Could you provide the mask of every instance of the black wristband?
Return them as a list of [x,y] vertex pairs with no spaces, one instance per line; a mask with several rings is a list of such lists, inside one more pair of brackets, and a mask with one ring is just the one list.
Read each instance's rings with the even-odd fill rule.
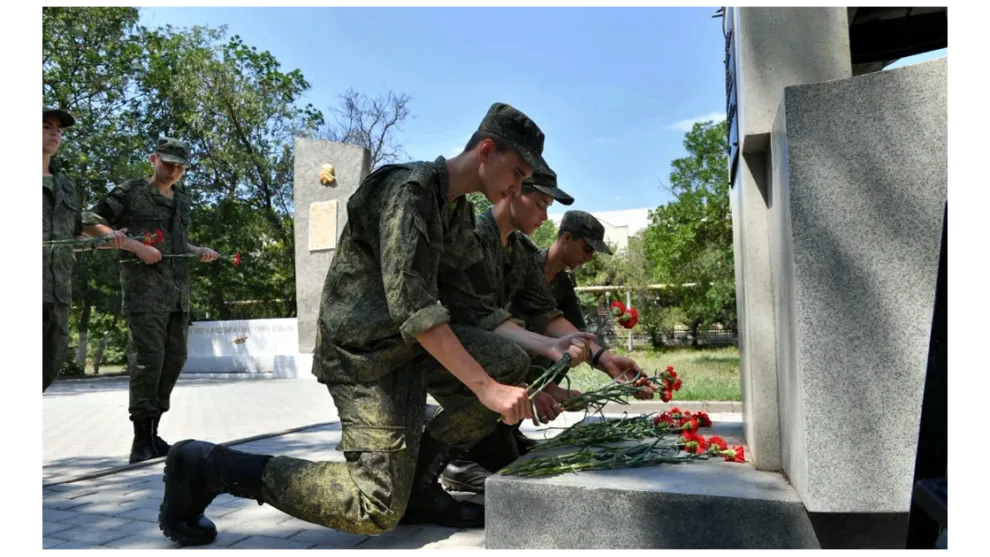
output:
[[598,351],[596,352],[592,358],[591,363],[593,367],[597,367],[599,359],[606,350],[604,347],[600,347]]

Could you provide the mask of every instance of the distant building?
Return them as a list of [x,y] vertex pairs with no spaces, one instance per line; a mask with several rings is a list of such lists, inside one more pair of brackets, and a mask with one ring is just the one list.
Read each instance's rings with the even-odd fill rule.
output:
[[[649,221],[649,214],[650,208],[633,209],[613,211],[591,212],[604,226],[606,242],[612,245],[618,250],[623,250],[627,248],[629,239],[647,228]],[[550,219],[559,227],[563,214],[549,214]]]

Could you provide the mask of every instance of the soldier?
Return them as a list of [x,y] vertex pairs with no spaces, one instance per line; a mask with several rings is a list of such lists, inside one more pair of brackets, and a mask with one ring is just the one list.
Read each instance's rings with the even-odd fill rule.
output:
[[[508,307],[513,317],[524,322],[528,329],[554,337],[569,335],[577,331],[569,315],[579,318],[580,328],[585,327],[571,277],[555,273],[547,280],[547,250],[539,250],[528,238],[547,218],[547,209],[555,200],[569,206],[574,199],[561,190],[553,173],[539,173],[523,183],[521,195],[513,199],[500,201],[481,217],[476,230],[489,258],[488,273],[491,277],[498,307]],[[441,475],[441,484],[452,490],[483,493],[485,478],[526,452],[532,442],[520,434],[518,427],[499,428],[469,451],[459,451]],[[551,262],[564,261],[568,268],[576,268],[589,260],[596,250],[612,253],[603,241],[604,227],[590,215],[579,211],[569,211],[565,216],[558,239],[549,251],[553,256]],[[621,376],[624,371],[633,370],[626,376],[630,381],[639,368],[632,359],[612,354],[589,340],[590,353],[596,355],[593,365],[613,378]],[[485,293],[476,291],[482,282],[475,279],[457,281],[461,284],[473,283],[473,288],[461,287],[458,296],[463,305],[485,298]],[[552,383],[543,390],[559,403],[581,393],[566,390]],[[651,399],[655,391],[644,377],[634,381],[641,389],[636,398]],[[553,362],[537,356],[533,358],[534,369],[544,368]],[[568,281],[552,290],[555,280]],[[556,417],[558,411],[546,412],[549,419]]]
[[[43,241],[84,239],[79,199],[74,183],[50,161],[61,145],[63,130],[75,124],[75,119],[70,113],[59,109],[43,109]],[[61,369],[68,341],[68,322],[71,300],[72,271],[74,264],[73,248],[65,245],[43,248],[43,392],[54,382]],[[126,236],[125,231],[108,231],[106,247],[120,248]]]
[[190,221],[190,198],[178,183],[190,164],[188,146],[179,140],[162,137],[150,157],[153,168],[153,176],[128,180],[114,188],[84,216],[84,229],[87,233],[102,234],[110,231],[112,227],[122,227],[141,235],[158,231],[163,233],[157,248],[129,238],[122,247],[125,253],[120,264],[122,295],[122,309],[127,319],[130,344],[129,363],[129,413],[134,432],[129,462],[133,464],[167,454],[171,446],[158,435],[159,420],[170,408],[170,396],[186,360],[189,317],[189,259],[182,255],[197,254],[202,262],[212,262],[219,258],[219,254],[211,249],[192,245],[188,241]]
[[[346,462],[312,462],[292,457],[248,454],[202,441],[188,440],[176,444],[166,459],[159,524],[166,536],[185,546],[212,543],[217,528],[203,513],[217,494],[226,493],[270,504],[293,517],[347,532],[372,535],[391,530],[399,523],[433,522],[455,527],[478,527],[484,524],[484,508],[477,504],[456,502],[436,481],[449,459],[449,447],[470,447],[493,430],[499,414],[510,424],[533,416],[526,390],[513,386],[524,374],[530,360],[522,347],[553,359],[586,349],[582,334],[551,341],[519,331],[495,332],[449,324],[449,311],[438,302],[437,276],[441,254],[451,258],[472,231],[473,214],[465,195],[478,190],[493,202],[518,192],[521,180],[546,165],[542,158],[544,135],[532,120],[509,105],[494,103],[463,153],[452,159],[383,166],[368,176],[347,202],[348,219],[325,281],[319,314],[313,373],[327,386],[339,413],[342,430],[340,445]],[[424,428],[427,385],[436,393],[444,410]],[[443,367],[460,385],[443,389]]]

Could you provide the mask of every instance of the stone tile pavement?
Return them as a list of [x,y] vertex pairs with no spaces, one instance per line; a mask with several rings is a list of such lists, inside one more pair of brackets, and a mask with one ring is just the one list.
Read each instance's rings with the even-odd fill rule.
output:
[[[173,392],[169,410],[160,423],[160,435],[170,442],[192,437],[217,442],[224,442],[316,424],[336,422],[337,411],[326,388],[315,381],[302,379],[215,379],[182,377]],[[133,434],[127,411],[128,402],[127,377],[117,378],[56,381],[43,396],[43,484],[49,484],[121,466],[126,466]]]
[[[160,461],[152,466],[118,472],[111,475],[43,488],[43,548],[163,549],[179,547],[163,536],[157,526],[157,511],[163,495],[162,473],[164,464]],[[269,506],[224,495],[217,498],[206,513],[216,523],[219,531],[218,539],[207,548],[263,549],[484,549],[484,529],[454,529],[435,526],[415,527],[402,525],[391,532],[377,536],[360,536],[332,530],[296,519]],[[335,423],[238,445],[238,450],[324,460],[342,460],[342,453],[334,450],[340,438],[339,424]],[[483,495],[455,494],[459,498],[483,502]]]
[[[177,548],[157,527],[157,514],[163,493],[163,458],[135,467],[115,469],[126,465],[132,433],[127,416],[127,378],[57,382],[43,395],[43,548],[87,548],[115,549]],[[342,453],[335,450],[340,434],[336,410],[324,386],[309,380],[182,378],[173,393],[172,408],[161,424],[162,435],[172,442],[191,437],[217,442],[227,442],[270,434],[238,445],[240,451],[286,455],[317,460],[342,460]],[[221,495],[206,513],[219,526],[219,538],[207,548],[258,549],[483,549],[485,541],[484,530],[402,526],[388,533],[373,537],[352,535],[303,522],[268,506]],[[563,428],[584,416],[579,413],[567,413],[546,427]],[[527,422],[522,430],[536,438],[544,437],[542,430]],[[459,498],[483,502],[485,497],[469,494],[454,494]],[[629,412],[652,412],[658,410],[644,405]],[[735,413],[724,418],[740,419]]]

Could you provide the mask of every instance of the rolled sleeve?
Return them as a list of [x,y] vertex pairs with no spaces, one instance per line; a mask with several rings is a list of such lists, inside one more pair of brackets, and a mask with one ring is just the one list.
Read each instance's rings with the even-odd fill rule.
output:
[[422,210],[424,192],[415,183],[390,188],[385,196],[380,213],[378,251],[388,310],[393,322],[406,342],[415,342],[415,335],[450,319],[449,313],[438,301],[436,276],[440,246],[434,245],[442,241],[442,237],[431,238],[427,219]]
[[438,303],[431,305],[415,312],[400,325],[400,332],[404,340],[408,342],[415,342],[418,335],[436,326],[450,321],[450,315],[447,309]]
[[511,314],[504,309],[498,309],[481,319],[478,324],[479,328],[489,331],[493,331],[498,327],[511,318]]

